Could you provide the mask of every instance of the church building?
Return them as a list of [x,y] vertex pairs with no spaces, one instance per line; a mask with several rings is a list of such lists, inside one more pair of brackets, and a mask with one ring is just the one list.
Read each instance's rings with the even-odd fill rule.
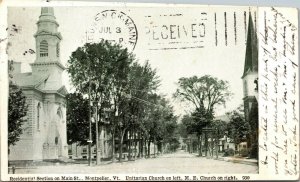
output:
[[10,147],[9,160],[54,160],[68,158],[68,151],[66,125],[66,103],[65,96],[67,93],[66,87],[62,84],[62,74],[65,69],[60,60],[60,44],[62,37],[58,30],[59,25],[55,19],[53,7],[43,7],[37,23],[37,31],[34,35],[36,46],[36,58],[34,62],[30,64],[32,72],[21,73],[21,63],[15,62],[13,64],[14,69],[13,74],[13,82],[19,86],[20,86],[26,98],[27,104],[28,104],[27,121],[23,123],[23,132],[19,140],[15,145]]
[[247,34],[246,47],[246,51],[244,68],[243,77],[242,75],[244,96],[243,98],[244,104],[245,120],[250,123],[251,133],[248,137],[248,143],[247,141],[248,146],[251,150],[249,155],[256,158],[258,155],[258,98],[258,51],[257,36],[256,27],[253,22],[251,13],[249,13],[248,29]]

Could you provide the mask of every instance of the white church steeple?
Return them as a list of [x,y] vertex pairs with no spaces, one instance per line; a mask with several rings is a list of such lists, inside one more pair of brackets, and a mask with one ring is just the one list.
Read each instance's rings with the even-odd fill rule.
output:
[[51,90],[60,88],[62,85],[62,74],[65,68],[61,62],[60,57],[60,44],[62,37],[58,30],[59,25],[56,21],[56,17],[54,15],[54,11],[53,7],[41,7],[41,13],[37,22],[37,31],[34,36],[36,43],[36,57],[35,62],[31,64],[32,70],[32,74],[38,79],[43,79],[43,80],[47,79],[44,84],[43,89]]
[[37,23],[38,28],[36,33],[34,36],[36,40],[36,48],[37,52],[36,57],[36,62],[49,62],[56,61],[60,62],[60,42],[62,38],[60,33],[58,31],[59,24],[56,21],[56,17],[55,19],[53,7],[42,7],[41,10],[41,14]]

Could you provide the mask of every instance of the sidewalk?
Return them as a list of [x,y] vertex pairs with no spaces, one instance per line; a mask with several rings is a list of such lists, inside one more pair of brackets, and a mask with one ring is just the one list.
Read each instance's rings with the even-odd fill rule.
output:
[[256,159],[250,159],[238,157],[223,157],[219,156],[218,159],[218,160],[225,161],[229,162],[238,163],[244,164],[257,166],[258,164],[258,160]]
[[[237,163],[256,166],[258,165],[258,160],[256,159],[248,159],[244,157],[236,157],[232,156],[228,157],[218,156],[218,158],[217,160],[215,156],[213,158],[209,157],[206,158],[211,159],[228,162]],[[198,157],[200,156],[196,153],[193,153],[193,155]],[[204,155],[203,157],[205,157]]]

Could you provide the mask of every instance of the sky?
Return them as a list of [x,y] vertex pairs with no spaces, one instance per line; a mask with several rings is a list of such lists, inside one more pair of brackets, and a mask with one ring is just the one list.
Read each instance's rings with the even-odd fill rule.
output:
[[[176,91],[177,86],[176,83],[180,77],[201,76],[208,74],[218,78],[229,82],[230,88],[234,95],[231,100],[226,103],[226,108],[220,106],[216,108],[216,115],[222,115],[226,112],[235,109],[242,103],[243,93],[242,78],[245,56],[245,32],[244,11],[248,22],[249,7],[230,7],[225,8],[220,6],[192,6],[180,7],[173,5],[161,7],[153,7],[144,8],[140,6],[132,7],[125,6],[103,7],[55,7],[54,11],[57,21],[60,25],[58,29],[63,38],[61,45],[61,62],[67,66],[67,61],[72,52],[79,46],[83,46],[87,39],[86,32],[92,32],[89,31],[95,22],[95,16],[100,13],[106,10],[116,10],[117,13],[123,12],[125,17],[130,17],[136,28],[138,36],[135,47],[132,51],[141,63],[148,59],[152,67],[156,69],[161,81],[159,92],[166,95],[171,101],[177,115],[181,115],[191,110],[190,104],[183,104],[172,98],[172,94]],[[8,9],[8,26],[16,25],[22,31],[9,38],[10,44],[8,51],[9,60],[25,63],[21,66],[24,72],[30,71],[30,66],[27,64],[35,61],[35,54],[30,54],[22,55],[26,50],[31,49],[35,50],[35,40],[33,36],[37,29],[36,23],[40,14],[40,8],[36,7],[12,7]],[[119,19],[111,19],[107,18],[96,22],[97,34],[88,34],[93,36],[93,41],[97,41],[99,38],[106,37],[112,38],[118,36],[128,41],[130,33],[123,21]],[[118,26],[123,30],[121,35],[115,33],[110,35],[99,32],[102,27],[109,27],[114,31]],[[72,87],[69,81],[68,74],[64,72],[63,82],[67,87],[69,91],[72,91]],[[216,43],[216,29],[217,31],[217,46]],[[256,9],[251,9],[252,14]],[[165,50],[157,50],[162,48]]]

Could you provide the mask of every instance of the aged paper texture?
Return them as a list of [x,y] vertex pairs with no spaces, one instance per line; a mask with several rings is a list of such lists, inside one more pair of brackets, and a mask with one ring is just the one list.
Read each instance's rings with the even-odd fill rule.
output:
[[0,64],[1,78],[0,88],[1,120],[1,180],[12,181],[106,181],[110,180],[145,181],[207,181],[299,179],[299,110],[298,11],[292,8],[171,4],[68,2],[21,3],[17,5],[6,1],[1,4]]

